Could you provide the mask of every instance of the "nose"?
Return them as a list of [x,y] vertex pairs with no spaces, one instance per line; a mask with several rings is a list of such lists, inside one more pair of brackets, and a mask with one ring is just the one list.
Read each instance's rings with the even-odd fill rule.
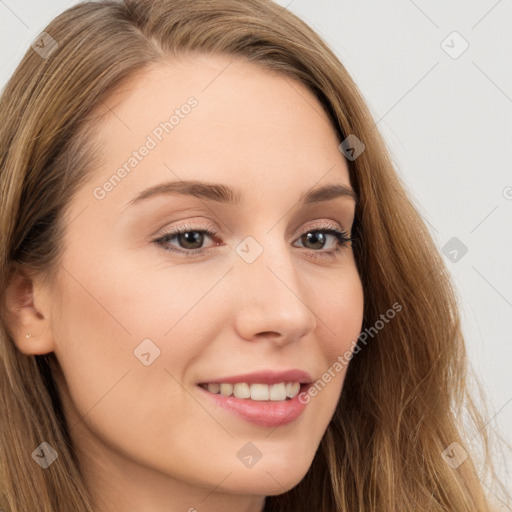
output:
[[248,263],[241,258],[237,262],[232,276],[239,284],[235,287],[237,296],[233,298],[237,303],[235,323],[239,335],[247,340],[269,339],[274,343],[284,345],[298,340],[315,329],[317,322],[313,304],[308,304],[307,291],[304,287],[293,261],[293,256],[284,243],[274,243],[272,248],[265,247],[261,255],[252,263]]

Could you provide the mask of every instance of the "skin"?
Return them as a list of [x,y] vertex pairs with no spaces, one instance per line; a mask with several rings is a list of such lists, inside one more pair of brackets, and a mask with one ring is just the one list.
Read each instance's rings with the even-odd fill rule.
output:
[[[345,369],[310,401],[301,417],[276,429],[255,425],[216,407],[199,392],[196,383],[266,369],[303,369],[316,381],[356,339],[362,326],[363,292],[350,243],[333,257],[313,258],[316,253],[332,251],[337,245],[335,236],[325,233],[325,243],[314,245],[301,237],[320,224],[350,233],[356,204],[347,196],[299,208],[298,200],[305,191],[332,183],[350,186],[348,167],[338,148],[339,140],[319,102],[302,84],[241,60],[203,54],[151,67],[104,102],[112,110],[96,134],[104,143],[104,161],[69,204],[63,261],[57,279],[47,288],[38,276],[19,276],[10,287],[16,347],[26,354],[55,352],[62,370],[57,378],[69,424],[87,480],[102,511],[262,511],[266,496],[280,494],[296,486],[306,473],[333,414],[342,389]],[[178,195],[160,195],[127,207],[128,201],[153,184],[192,179],[221,183],[240,190],[244,201],[238,206]],[[93,197],[94,188],[103,185],[146,139],[149,133],[192,95],[199,103],[102,201]],[[164,249],[153,241],[173,228],[191,224],[195,230],[215,228],[220,245],[204,234],[205,254],[187,257]],[[147,337],[158,346],[161,355],[146,367],[132,352]],[[256,260],[249,264],[234,250],[249,235],[264,249]],[[236,453],[250,440],[263,455],[252,468],[244,467]],[[176,237],[166,245],[189,252],[184,238]]]

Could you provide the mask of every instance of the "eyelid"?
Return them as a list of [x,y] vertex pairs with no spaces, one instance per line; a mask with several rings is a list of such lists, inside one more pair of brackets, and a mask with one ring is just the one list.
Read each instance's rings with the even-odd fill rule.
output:
[[[160,238],[164,236],[173,234],[177,232],[181,232],[186,230],[195,231],[205,230],[215,232],[217,233],[219,231],[213,223],[207,221],[203,221],[186,220],[183,224],[179,224],[166,228],[159,230],[152,238],[156,237]],[[202,221],[204,224],[201,224]]]
[[346,231],[350,236],[350,230],[343,227],[339,222],[328,219],[321,220],[317,220],[310,222],[312,223],[307,223],[305,227],[301,228],[301,233],[304,233],[305,231],[319,229],[329,229],[329,228],[342,231]]
[[[187,230],[193,231],[206,230],[216,234],[220,231],[212,223],[207,222],[203,225],[199,224],[194,224],[194,221],[187,221],[183,224],[177,225],[160,232],[155,235],[158,238]],[[345,229],[339,222],[328,219],[324,219],[322,220],[316,220],[306,224],[294,237],[294,241],[298,236],[302,236],[307,230],[324,229],[329,229],[329,228],[346,232],[350,237],[350,229]]]

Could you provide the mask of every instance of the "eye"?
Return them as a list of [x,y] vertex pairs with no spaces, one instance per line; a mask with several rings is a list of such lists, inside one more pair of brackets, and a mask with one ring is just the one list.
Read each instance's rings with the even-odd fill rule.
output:
[[346,232],[330,228],[325,228],[323,229],[319,229],[309,230],[302,235],[298,240],[300,240],[302,244],[310,244],[314,246],[313,250],[317,252],[317,249],[324,249],[329,236],[334,238],[334,252],[341,246],[348,246],[348,243],[352,240]]
[[[158,244],[165,250],[181,253],[186,256],[189,256],[206,252],[205,248],[200,246],[204,245],[205,235],[213,239],[218,235],[213,229],[203,229],[189,225],[185,225],[174,229],[153,241]],[[174,248],[168,244],[175,239],[179,241],[180,248]],[[221,244],[213,244],[217,246]]]
[[[309,255],[313,258],[324,258],[334,259],[341,254],[343,249],[349,247],[353,239],[346,231],[339,230],[331,224],[327,224],[325,222],[317,222],[306,231],[303,234],[298,240],[304,245],[312,245],[315,249],[306,248]],[[326,242],[330,237],[334,239],[334,247],[329,250],[317,250],[324,249]]]
[[[222,244],[217,237],[217,232],[212,229],[205,229],[189,225],[185,225],[174,229],[153,241],[166,251],[171,251],[182,255],[186,257],[203,254],[214,247]],[[297,239],[312,257],[335,257],[344,247],[348,247],[352,239],[347,232],[336,229],[330,226],[316,226],[312,229],[306,231]],[[330,236],[333,239],[334,247],[327,250],[323,250]],[[208,247],[203,247],[204,241],[208,237],[216,241]],[[170,243],[174,240],[178,241],[179,248]],[[312,248],[307,247],[308,244],[314,247]]]

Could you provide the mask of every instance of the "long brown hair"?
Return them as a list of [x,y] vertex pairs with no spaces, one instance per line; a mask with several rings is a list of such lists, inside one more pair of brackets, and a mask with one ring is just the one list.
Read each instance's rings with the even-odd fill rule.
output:
[[[104,98],[125,81],[174,55],[190,52],[219,53],[251,61],[304,84],[318,97],[341,141],[354,134],[366,147],[356,159],[348,159],[351,184],[359,197],[353,229],[355,258],[365,291],[363,331],[373,335],[360,338],[348,369],[339,403],[306,477],[295,487],[282,495],[266,497],[265,510],[274,512],[481,511],[492,510],[472,456],[456,467],[447,463],[445,449],[455,446],[471,451],[459,421],[461,410],[468,410],[490,468],[487,427],[467,391],[465,351],[456,299],[447,271],[431,237],[395,171],[383,141],[357,87],[336,56],[312,29],[290,12],[268,0],[113,0],[79,3],[51,21],[38,43],[28,50],[6,86],[0,101],[0,288],[2,292],[2,322],[0,332],[0,507],[7,512],[93,512],[94,503],[83,479],[52,374],[59,367],[54,354],[27,356],[16,349],[6,321],[4,292],[14,271],[22,266],[51,279],[59,267],[67,206],[101,155],[101,144],[94,140],[94,128],[107,111],[103,106]],[[31,453],[44,440],[58,451],[58,461],[44,471],[32,460]],[[395,303],[402,308],[381,330],[374,326]]]

